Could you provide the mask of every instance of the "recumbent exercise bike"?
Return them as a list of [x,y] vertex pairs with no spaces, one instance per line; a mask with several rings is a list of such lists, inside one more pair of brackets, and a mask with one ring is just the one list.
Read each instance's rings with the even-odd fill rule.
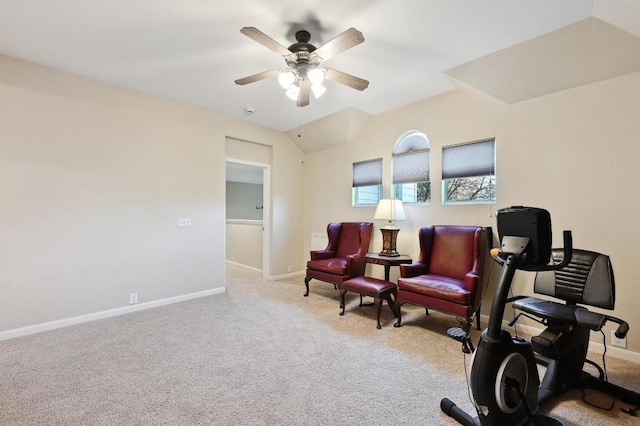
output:
[[[624,338],[629,328],[627,323],[617,318],[589,311],[581,305],[590,305],[612,310],[615,304],[615,287],[612,267],[608,256],[589,251],[573,249],[571,231],[564,231],[564,249],[551,249],[552,239],[550,214],[546,210],[528,207],[508,207],[498,211],[497,222],[501,245],[500,249],[491,249],[492,258],[503,266],[491,308],[488,326],[483,332],[471,361],[470,390],[478,416],[474,418],[445,397],[441,402],[441,410],[464,426],[493,425],[562,425],[558,421],[539,414],[539,406],[548,399],[572,388],[592,388],[610,394],[636,408],[625,411],[634,416],[640,403],[640,394],[613,384],[607,381],[601,368],[586,358],[590,331],[600,331],[607,321],[619,324],[615,333],[618,338]],[[547,326],[543,332],[529,341],[510,334],[501,327],[506,303],[513,303],[513,307],[521,311],[508,325],[513,325],[522,314]],[[565,300],[566,304],[525,296],[507,297],[516,270],[536,271],[534,292]],[[591,364],[600,372],[597,378],[582,370],[585,363]],[[536,362],[548,367],[540,384]],[[473,347],[467,335],[463,340],[463,347]],[[451,336],[461,338],[459,333],[453,332]]]

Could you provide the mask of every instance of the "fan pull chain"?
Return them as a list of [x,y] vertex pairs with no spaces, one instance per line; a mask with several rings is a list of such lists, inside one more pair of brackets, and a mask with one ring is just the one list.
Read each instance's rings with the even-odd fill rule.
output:
[[298,108],[299,117],[298,122],[298,136],[300,139],[301,135],[301,117],[301,110],[302,109]]

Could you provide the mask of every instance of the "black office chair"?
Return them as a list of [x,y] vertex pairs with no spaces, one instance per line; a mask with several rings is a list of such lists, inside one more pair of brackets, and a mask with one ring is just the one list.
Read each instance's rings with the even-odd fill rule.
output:
[[[574,249],[570,263],[562,269],[554,271],[541,271],[536,274],[533,292],[564,300],[565,304],[535,297],[517,296],[510,299],[514,308],[523,312],[510,321],[512,326],[522,314],[541,323],[547,327],[540,335],[532,337],[531,343],[538,362],[548,367],[540,386],[538,397],[540,403],[552,396],[560,393],[571,387],[592,388],[611,394],[628,403],[638,406],[640,402],[639,394],[612,384],[608,382],[601,367],[586,358],[588,349],[590,331],[600,331],[608,320],[619,324],[616,334],[617,338],[625,338],[629,325],[624,321],[611,316],[590,311],[582,305],[593,306],[613,311],[615,304],[615,284],[612,266],[608,256],[591,251]],[[594,366],[599,371],[599,377],[594,377],[582,370],[585,362]],[[563,258],[564,250],[554,249],[551,254],[556,262]]]

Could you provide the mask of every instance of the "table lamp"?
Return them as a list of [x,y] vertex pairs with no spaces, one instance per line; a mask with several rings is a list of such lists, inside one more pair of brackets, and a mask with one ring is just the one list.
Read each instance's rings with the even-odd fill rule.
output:
[[374,219],[386,220],[389,222],[380,229],[383,237],[383,249],[379,254],[382,256],[388,256],[390,257],[399,256],[399,254],[396,250],[397,235],[400,229],[392,222],[396,221],[405,220],[405,216],[402,201],[397,199],[380,199],[374,215]]

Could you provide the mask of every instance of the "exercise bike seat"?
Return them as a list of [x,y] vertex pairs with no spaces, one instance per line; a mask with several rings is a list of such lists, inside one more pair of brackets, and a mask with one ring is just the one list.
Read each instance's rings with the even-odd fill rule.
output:
[[[531,342],[535,352],[545,357],[558,358],[575,348],[576,336],[581,335],[580,339],[588,339],[589,330],[599,331],[609,319],[620,323],[616,318],[590,311],[581,304],[612,310],[615,305],[615,285],[612,266],[608,256],[592,251],[573,249],[571,260],[564,268],[557,270],[536,272],[533,292],[563,300],[565,303],[535,297],[521,296],[512,299],[514,308],[523,312],[542,319],[547,328],[541,335],[531,337]],[[552,256],[554,263],[558,263],[564,256],[564,251],[560,249],[552,249]],[[586,342],[583,349],[586,353]]]
[[517,309],[545,320],[550,323],[560,324],[570,326],[586,327],[594,331],[598,331],[603,327],[607,320],[607,316],[594,312],[592,312],[581,306],[563,304],[534,297],[526,297],[513,302],[512,306]]

